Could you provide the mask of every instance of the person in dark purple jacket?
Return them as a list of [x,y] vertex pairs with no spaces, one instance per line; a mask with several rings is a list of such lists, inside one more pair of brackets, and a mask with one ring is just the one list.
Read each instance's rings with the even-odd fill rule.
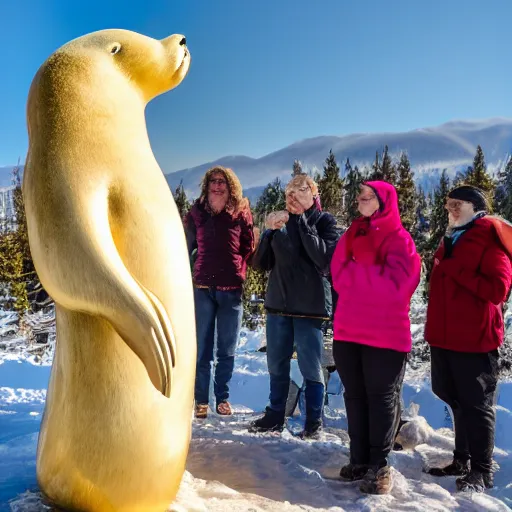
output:
[[205,419],[208,409],[211,369],[214,353],[215,328],[217,332],[216,366],[214,380],[217,414],[232,415],[232,410],[229,401],[229,385],[234,367],[235,352],[241,326],[243,309],[242,302],[242,288],[246,275],[247,262],[254,250],[255,241],[252,216],[248,200],[242,196],[242,185],[232,169],[216,166],[207,171],[202,181],[200,196],[185,218],[185,230],[189,254],[197,250],[193,266],[193,272],[197,341],[197,361],[195,387],[196,417]]

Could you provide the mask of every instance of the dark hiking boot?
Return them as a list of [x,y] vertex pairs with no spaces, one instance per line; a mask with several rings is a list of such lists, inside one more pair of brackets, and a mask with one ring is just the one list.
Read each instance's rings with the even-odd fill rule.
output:
[[317,440],[321,437],[322,429],[322,421],[320,420],[310,422],[306,421],[304,430],[300,434],[300,438],[305,439]]
[[482,475],[484,484],[486,489],[492,489],[494,486],[494,473],[483,473]]
[[375,468],[369,469],[360,485],[360,491],[367,494],[376,494],[378,495],[387,494],[392,490],[393,482],[390,466],[387,465],[379,469]]
[[260,432],[258,433],[267,432],[281,432],[284,427],[284,415],[276,413],[273,411],[267,409],[264,416],[252,422],[251,423],[248,430],[253,433]]
[[493,459],[491,466],[491,471],[487,472],[482,471],[482,475],[484,484],[486,489],[492,489],[494,486],[494,475],[500,468],[499,464],[495,461]]
[[470,470],[470,466],[469,461],[461,461],[455,458],[448,466],[442,467],[435,467],[428,469],[427,473],[433,476],[439,477],[450,476],[464,476],[468,474]]
[[457,490],[463,492],[484,492],[486,487],[484,479],[484,474],[476,470],[471,470],[468,474],[456,480]]
[[343,466],[340,470],[340,475],[341,479],[348,481],[355,481],[362,480],[366,474],[370,466],[366,465],[354,464],[349,463],[349,464]]

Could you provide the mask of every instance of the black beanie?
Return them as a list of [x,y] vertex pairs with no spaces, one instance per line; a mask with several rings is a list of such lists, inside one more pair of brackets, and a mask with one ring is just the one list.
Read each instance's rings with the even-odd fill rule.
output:
[[467,185],[463,185],[456,188],[449,192],[448,197],[452,199],[455,199],[472,203],[475,211],[486,211],[488,208],[486,199],[484,193],[479,189],[475,187]]

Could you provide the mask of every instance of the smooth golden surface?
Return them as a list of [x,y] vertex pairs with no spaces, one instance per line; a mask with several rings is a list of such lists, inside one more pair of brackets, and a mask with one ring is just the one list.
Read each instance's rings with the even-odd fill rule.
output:
[[182,35],[174,35],[161,41],[123,30],[106,30],[81,37],[61,47],[41,66],[32,83],[27,108],[29,147],[23,185],[31,251],[41,283],[56,302],[57,342],[39,440],[37,458],[37,478],[42,491],[53,503],[70,510],[105,511],[164,511],[174,499],[183,474],[190,440],[196,353],[194,307],[188,255],[181,221],[165,178],[154,157],[147,134],[144,112],[147,101],[179,85],[188,72],[190,57]]

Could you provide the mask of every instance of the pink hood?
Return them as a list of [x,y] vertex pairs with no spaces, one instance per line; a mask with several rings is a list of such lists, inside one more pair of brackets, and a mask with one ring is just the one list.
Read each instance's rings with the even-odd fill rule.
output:
[[419,282],[420,276],[420,259],[411,236],[401,224],[396,190],[390,183],[379,181],[372,181],[364,183],[376,192],[381,208],[370,218],[359,217],[355,219],[338,243],[331,262],[331,269],[333,285],[339,296],[334,317],[334,340],[352,342],[409,353],[411,347],[410,322],[409,318],[410,300]]

